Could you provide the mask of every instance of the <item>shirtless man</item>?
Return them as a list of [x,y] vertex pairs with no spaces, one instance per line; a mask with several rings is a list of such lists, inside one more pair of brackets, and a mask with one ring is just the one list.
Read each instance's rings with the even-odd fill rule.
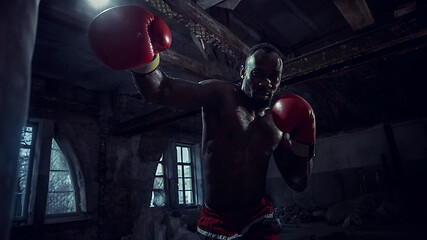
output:
[[[250,50],[240,72],[243,81],[241,87],[226,81],[208,80],[196,83],[169,77],[156,67],[159,65],[159,52],[169,48],[171,39],[170,31],[162,20],[140,7],[119,7],[103,13],[92,22],[89,35],[92,46],[100,60],[112,68],[129,69],[133,72],[135,83],[141,95],[147,100],[157,104],[184,109],[202,108],[203,128],[202,142],[205,202],[198,221],[198,231],[202,239],[278,239],[279,230],[270,225],[262,224],[265,219],[272,218],[273,207],[264,197],[267,170],[272,153],[279,169],[287,184],[296,191],[303,191],[308,184],[311,172],[315,133],[315,123],[313,111],[306,101],[295,95],[285,95],[270,109],[271,101],[280,83],[283,65],[283,60],[279,51],[269,44],[256,45]],[[114,39],[112,44],[105,44],[105,39],[118,37],[108,35],[110,31],[104,26],[117,27],[116,15],[121,15],[133,20],[131,24],[135,25],[120,32],[121,39]],[[143,34],[142,39],[132,45],[120,46],[129,42],[124,36],[129,32],[139,33],[141,29],[150,29]],[[104,52],[119,48],[125,60],[120,62],[117,56],[106,58]],[[134,52],[125,49],[142,49],[143,55],[136,60],[131,56]]]

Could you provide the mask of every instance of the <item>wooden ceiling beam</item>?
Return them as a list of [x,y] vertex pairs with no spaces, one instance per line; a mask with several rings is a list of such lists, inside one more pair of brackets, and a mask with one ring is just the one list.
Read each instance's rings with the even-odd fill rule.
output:
[[226,53],[242,59],[246,57],[247,52],[249,51],[249,47],[227,28],[213,18],[198,5],[194,2],[190,0],[145,0],[155,8],[167,16],[184,25],[191,31],[195,32],[197,37],[203,39],[206,43],[211,43]]
[[375,22],[370,10],[368,6],[364,0],[333,0],[336,6],[342,14],[354,31],[359,30],[371,25]]
[[427,9],[425,9],[414,16],[403,20],[397,23],[386,25],[362,34],[330,45],[302,55],[284,62],[283,85],[294,85],[309,80],[315,80],[334,73],[348,69],[367,62],[378,60],[416,50],[420,48],[427,47]]

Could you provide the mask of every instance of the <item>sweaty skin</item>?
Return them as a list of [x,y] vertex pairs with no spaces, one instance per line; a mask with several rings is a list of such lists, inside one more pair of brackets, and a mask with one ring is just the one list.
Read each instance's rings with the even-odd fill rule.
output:
[[264,195],[268,163],[272,153],[281,173],[288,185],[295,190],[301,191],[306,188],[311,172],[311,161],[304,161],[295,156],[290,149],[289,134],[280,132],[274,124],[269,106],[272,98],[279,86],[283,63],[279,55],[275,52],[269,52],[259,49],[249,57],[241,71],[243,82],[241,87],[228,82],[217,80],[207,80],[198,84],[178,79],[171,79],[158,69],[145,77],[134,76],[136,86],[145,99],[158,104],[184,109],[191,109],[202,106],[203,127],[202,146],[204,166],[204,182],[205,202],[207,206],[217,211],[227,212],[246,209],[258,204]]

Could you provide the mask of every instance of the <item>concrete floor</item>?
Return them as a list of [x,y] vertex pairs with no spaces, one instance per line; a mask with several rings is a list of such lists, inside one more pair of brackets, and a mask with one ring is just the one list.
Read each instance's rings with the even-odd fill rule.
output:
[[330,226],[325,222],[304,223],[297,226],[293,226],[291,225],[287,226],[279,236],[279,240],[356,240],[404,240],[408,239],[415,240],[427,240],[427,221],[423,223],[418,222],[416,223],[411,223],[388,225],[382,225],[370,226],[369,229],[365,228],[343,228],[340,226]]

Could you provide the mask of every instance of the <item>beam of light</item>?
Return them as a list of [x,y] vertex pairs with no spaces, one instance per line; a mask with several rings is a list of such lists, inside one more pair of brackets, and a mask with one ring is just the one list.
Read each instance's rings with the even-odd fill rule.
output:
[[94,8],[96,9],[100,9],[108,5],[106,4],[109,4],[110,0],[88,0],[89,4]]

